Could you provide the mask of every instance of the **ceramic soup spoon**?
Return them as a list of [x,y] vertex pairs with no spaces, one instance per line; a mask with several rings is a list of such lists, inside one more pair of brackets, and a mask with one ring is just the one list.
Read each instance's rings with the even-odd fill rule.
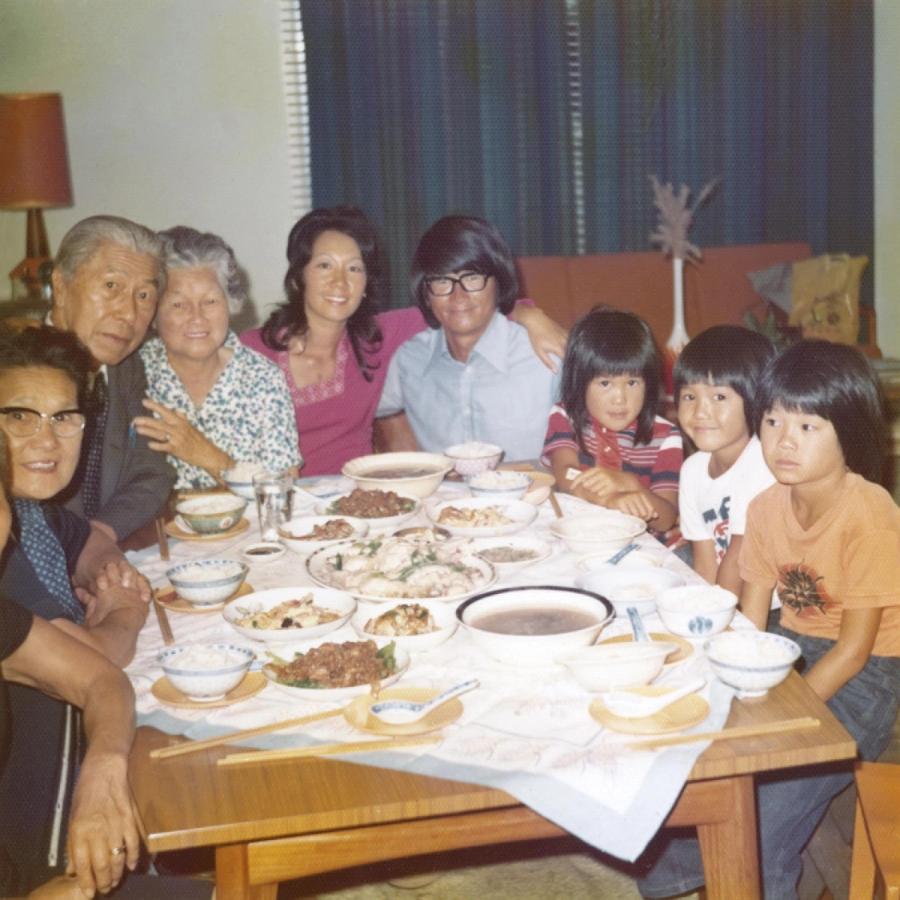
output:
[[663,709],[680,699],[702,688],[705,684],[705,679],[698,677],[657,696],[650,696],[626,690],[613,691],[602,695],[601,699],[606,708],[615,715],[626,718],[640,718],[650,716]]
[[446,690],[427,702],[415,702],[403,700],[388,700],[376,702],[370,706],[370,713],[387,724],[395,725],[412,723],[421,719],[437,708],[450,700],[479,686],[477,678],[456,685]]

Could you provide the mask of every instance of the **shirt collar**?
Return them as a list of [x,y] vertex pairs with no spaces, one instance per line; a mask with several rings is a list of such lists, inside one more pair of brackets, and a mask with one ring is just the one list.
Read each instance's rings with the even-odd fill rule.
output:
[[[509,363],[508,356],[509,330],[507,326],[510,324],[503,315],[496,311],[486,329],[477,342],[470,355],[469,362],[476,353],[500,372],[507,372]],[[444,330],[439,328],[432,351],[423,369],[424,373],[442,358],[452,359]]]

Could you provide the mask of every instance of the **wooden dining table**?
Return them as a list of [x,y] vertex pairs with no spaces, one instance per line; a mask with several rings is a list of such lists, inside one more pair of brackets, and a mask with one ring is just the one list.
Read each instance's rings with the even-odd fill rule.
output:
[[[205,847],[215,847],[217,900],[276,900],[278,882],[399,858],[490,845],[566,836],[566,832],[499,789],[323,758],[311,758],[221,768],[216,761],[234,748],[218,747],[166,759],[150,758],[151,750],[183,740],[144,726],[138,730],[131,757],[129,774],[143,836],[150,852]],[[763,698],[734,701],[726,727],[747,726],[807,717],[819,719],[819,727],[712,743],[697,760],[685,786],[663,827],[697,826],[710,900],[737,900],[760,897],[754,774],[852,759],[857,754],[853,739],[796,672],[789,678]]]

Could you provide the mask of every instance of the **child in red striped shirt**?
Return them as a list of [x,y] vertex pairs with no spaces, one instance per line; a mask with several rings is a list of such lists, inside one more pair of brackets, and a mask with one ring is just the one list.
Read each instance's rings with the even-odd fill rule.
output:
[[647,323],[632,313],[598,306],[578,321],[571,331],[563,364],[561,403],[551,409],[542,460],[552,470],[558,488],[594,503],[645,519],[657,536],[670,530],[677,521],[679,472],[683,459],[682,438],[676,426],[657,415],[661,367],[659,354]]

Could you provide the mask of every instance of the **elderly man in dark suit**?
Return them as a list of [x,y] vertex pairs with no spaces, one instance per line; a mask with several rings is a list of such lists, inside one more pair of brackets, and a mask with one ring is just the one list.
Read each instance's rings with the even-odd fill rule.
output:
[[147,391],[143,368],[137,350],[155,314],[165,279],[161,241],[154,232],[129,220],[111,216],[94,216],[77,223],[62,239],[52,277],[54,297],[49,323],[60,329],[75,333],[91,353],[98,366],[94,394],[96,412],[90,424],[78,473],[73,480],[74,494],[66,499],[68,505],[118,542],[155,517],[163,506],[174,481],[174,473],[161,455],[152,451],[132,427],[133,418],[144,413],[141,401]]

